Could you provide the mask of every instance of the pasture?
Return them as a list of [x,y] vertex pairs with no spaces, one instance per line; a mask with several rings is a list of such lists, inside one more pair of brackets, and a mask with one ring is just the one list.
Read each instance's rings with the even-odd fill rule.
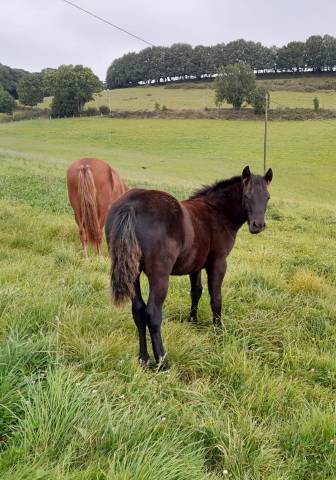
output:
[[[111,105],[112,110],[132,111],[141,110],[153,110],[156,103],[169,109],[194,109],[215,108],[214,97],[215,94],[212,88],[171,89],[163,87],[139,87],[123,89],[108,90],[96,95],[94,101],[88,103],[89,106]],[[320,108],[327,109],[336,109],[336,94],[335,90],[324,90],[309,92],[282,90],[284,91],[271,91],[271,108],[313,108],[313,99],[318,96],[320,103]],[[220,108],[232,108],[231,104],[223,103]],[[249,105],[245,108],[251,108]]]
[[[164,86],[150,86],[110,90],[105,90],[99,94],[95,94],[95,99],[86,105],[90,107],[98,107],[102,105],[110,106],[111,110],[129,111],[146,110],[153,111],[156,104],[175,110],[188,109],[194,109],[215,108],[214,98],[215,93],[210,83],[176,84]],[[301,79],[284,79],[258,80],[258,84],[263,83],[271,92],[271,100],[270,107],[274,109],[281,108],[313,108],[313,99],[318,96],[321,109],[336,109],[336,101],[335,80],[331,77],[305,77]],[[49,106],[52,98],[48,97],[38,106],[43,107]],[[220,108],[232,108],[232,106],[225,103]]]
[[262,166],[262,122],[187,120],[114,120],[99,117],[48,121],[41,120],[0,124],[0,477],[5,480],[148,480],[228,479],[243,480],[334,480],[336,463],[336,428],[335,405],[336,373],[336,267],[335,166],[336,121],[270,122],[269,165],[274,171],[270,206],[266,214],[267,230],[253,237],[244,225],[229,259],[223,290],[223,329],[214,331],[206,288],[200,303],[198,326],[186,323],[189,311],[189,278],[171,278],[169,293],[165,305],[163,334],[172,369],[168,376],[142,370],[136,363],[138,341],[129,306],[120,311],[111,306],[109,287],[109,260],[91,255],[87,261],[83,258],[74,219],[66,198],[65,169],[71,161],[87,155],[109,161],[129,184],[165,189],[183,199],[198,185],[240,173],[245,164],[260,174]]

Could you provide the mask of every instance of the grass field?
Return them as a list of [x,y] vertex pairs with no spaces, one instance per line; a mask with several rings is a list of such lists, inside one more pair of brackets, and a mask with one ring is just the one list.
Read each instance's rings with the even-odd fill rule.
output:
[[[214,91],[209,84],[187,84],[183,84],[154,87],[144,87],[110,90],[106,90],[95,96],[95,100],[87,104],[87,106],[96,106],[107,105],[113,110],[129,111],[146,110],[152,111],[158,103],[160,107],[165,106],[169,109],[194,109],[215,108]],[[271,90],[271,108],[313,108],[313,98],[318,97],[322,109],[336,109],[336,81],[328,77],[324,79],[307,77],[301,80],[271,80],[261,81]],[[41,106],[45,107],[50,105],[51,98],[46,98]],[[314,89],[314,85],[321,87],[329,87],[329,89]],[[232,105],[224,104],[220,108],[232,108]],[[308,88],[313,91],[303,91]]]
[[117,312],[110,304],[108,279],[109,261],[92,256],[87,261],[82,258],[76,227],[66,198],[65,167],[76,158],[93,155],[111,162],[132,185],[159,186],[182,197],[202,183],[239,173],[246,164],[261,172],[263,126],[260,122],[177,120],[117,120],[97,118],[20,122],[0,125],[0,479],[5,480],[219,480],[334,480],[336,468],[336,426],[335,405],[336,375],[335,347],[336,341],[335,180],[336,121],[272,122],[269,127],[270,161],[274,174],[266,232],[254,237],[243,227],[228,263],[228,270],[223,289],[223,331],[213,330],[207,291],[201,300],[199,325],[193,328],[186,321],[189,309],[188,278],[172,278],[165,306],[164,338],[172,368],[169,376],[142,371],[136,363],[137,338],[129,307]]

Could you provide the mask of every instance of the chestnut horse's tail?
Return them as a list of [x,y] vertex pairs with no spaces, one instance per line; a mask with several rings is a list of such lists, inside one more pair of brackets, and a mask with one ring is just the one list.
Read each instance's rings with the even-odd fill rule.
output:
[[81,221],[89,240],[93,243],[98,243],[100,239],[100,228],[98,214],[98,208],[96,194],[96,189],[92,172],[89,165],[84,165],[79,168],[78,177],[78,189],[81,214]]
[[123,208],[117,213],[112,226],[111,233],[109,241],[109,245],[112,262],[111,271],[111,283],[113,301],[118,307],[134,296],[134,283],[140,272],[140,262],[142,254],[141,248],[137,239],[135,232],[135,213],[133,208],[128,206]]

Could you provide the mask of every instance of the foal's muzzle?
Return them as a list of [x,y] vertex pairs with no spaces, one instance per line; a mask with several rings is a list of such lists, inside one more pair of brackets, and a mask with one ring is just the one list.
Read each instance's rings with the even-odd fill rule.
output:
[[250,233],[255,234],[257,234],[261,232],[265,229],[266,225],[265,222],[261,222],[251,221],[249,223],[249,227]]

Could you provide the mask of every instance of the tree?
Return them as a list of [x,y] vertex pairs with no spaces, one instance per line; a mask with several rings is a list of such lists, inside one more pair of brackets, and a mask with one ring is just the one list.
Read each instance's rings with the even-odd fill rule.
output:
[[52,103],[52,115],[62,117],[77,115],[81,113],[84,107],[85,103],[93,99],[93,94],[102,90],[102,84],[96,75],[94,75],[91,69],[80,65],[63,65],[57,69],[53,75],[52,90],[54,97]]
[[212,47],[206,47],[201,45],[197,45],[199,46],[194,47],[192,55],[192,73],[197,79],[201,79],[203,75],[204,76],[210,76],[214,74],[216,70],[214,64],[214,57]]
[[223,67],[219,70],[219,74],[215,82],[215,101],[217,105],[225,101],[233,105],[236,110],[240,109],[244,101],[250,101],[252,93],[255,90],[256,86],[255,76],[253,71],[249,65],[236,63],[238,64],[228,65],[227,67]]
[[294,41],[289,43],[283,47],[278,50],[277,63],[277,67],[281,70],[289,70],[298,72],[305,67],[305,44],[302,42],[298,42]]
[[325,65],[329,71],[333,71],[332,70],[336,65],[336,38],[329,35],[324,35],[323,40],[324,55],[325,61]]
[[9,92],[14,98],[18,99],[17,91],[18,83],[20,79],[28,73],[27,71],[20,69],[13,69],[7,66],[0,64],[0,87]]
[[18,95],[20,102],[24,105],[33,106],[40,102],[42,102],[44,97],[43,86],[42,78],[40,74],[28,74],[21,79],[18,86]]
[[307,62],[307,66],[312,68],[315,71],[320,71],[323,69],[325,62],[325,54],[322,37],[318,35],[315,35],[310,37],[306,40],[305,49]]
[[15,100],[14,99],[7,91],[0,87],[0,112],[3,113],[12,113],[15,108],[16,104]]
[[44,97],[52,96],[54,80],[54,74],[56,71],[56,69],[50,68],[44,68],[46,69],[41,70],[40,74],[42,78],[42,82],[43,90]]

